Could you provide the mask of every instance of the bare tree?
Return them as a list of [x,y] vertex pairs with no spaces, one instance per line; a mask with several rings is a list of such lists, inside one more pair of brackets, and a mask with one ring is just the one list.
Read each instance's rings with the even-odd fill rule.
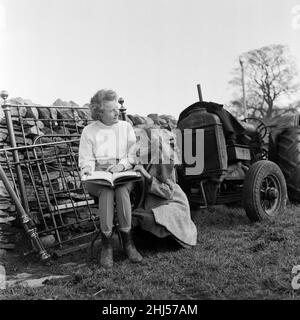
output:
[[[245,73],[246,106],[248,115],[268,119],[290,104],[290,101],[299,88],[299,83],[296,82],[298,73],[296,62],[289,52],[289,47],[282,45],[271,45],[244,53],[240,57],[243,61]],[[239,89],[240,95],[242,92],[242,80],[240,67],[238,65],[233,72],[233,78],[229,83]],[[238,98],[232,102],[234,108],[237,110],[242,107],[242,98]]]

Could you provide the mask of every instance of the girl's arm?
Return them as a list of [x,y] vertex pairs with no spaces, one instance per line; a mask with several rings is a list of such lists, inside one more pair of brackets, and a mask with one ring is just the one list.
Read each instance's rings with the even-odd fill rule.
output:
[[153,194],[168,200],[172,199],[174,194],[174,189],[173,187],[174,183],[170,180],[169,179],[164,183],[160,182],[156,177],[152,177],[152,179],[149,190],[149,193]]

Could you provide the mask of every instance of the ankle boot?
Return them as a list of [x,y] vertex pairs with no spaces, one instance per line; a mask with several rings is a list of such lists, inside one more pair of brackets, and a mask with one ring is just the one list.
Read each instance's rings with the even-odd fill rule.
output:
[[112,237],[112,233],[110,236],[106,236],[106,235],[102,233],[102,245],[100,257],[100,264],[106,269],[112,268],[113,266],[113,254]]
[[143,258],[139,252],[137,251],[132,239],[131,230],[129,232],[125,232],[121,231],[121,234],[123,245],[124,250],[130,261],[136,263],[140,262],[144,259]]

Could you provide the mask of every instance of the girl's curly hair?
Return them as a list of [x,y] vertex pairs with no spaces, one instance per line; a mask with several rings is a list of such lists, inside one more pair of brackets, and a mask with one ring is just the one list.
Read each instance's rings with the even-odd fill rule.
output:
[[101,89],[91,98],[90,105],[91,116],[93,120],[101,120],[101,117],[104,105],[104,102],[117,100],[117,96],[118,97],[116,92],[112,90]]

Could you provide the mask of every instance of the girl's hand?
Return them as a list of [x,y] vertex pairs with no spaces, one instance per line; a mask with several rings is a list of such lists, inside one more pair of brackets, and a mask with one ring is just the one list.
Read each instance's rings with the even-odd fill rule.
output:
[[141,173],[147,180],[151,180],[152,177],[151,176],[146,170],[143,166],[144,165],[136,165],[133,169],[133,170]]
[[112,165],[110,166],[105,170],[110,172],[112,173],[125,171],[124,170],[125,168],[123,164],[116,164],[118,165]]
[[87,166],[81,169],[81,178],[85,177],[83,176],[88,176],[92,174],[92,168],[89,166]]

